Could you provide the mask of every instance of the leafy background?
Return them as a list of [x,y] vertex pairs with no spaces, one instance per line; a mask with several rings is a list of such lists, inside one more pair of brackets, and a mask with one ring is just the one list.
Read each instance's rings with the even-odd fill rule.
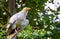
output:
[[[23,31],[19,32],[19,34],[17,36],[18,39],[60,39],[60,21],[56,21],[60,19],[58,19],[59,17],[58,16],[60,13],[59,14],[60,9],[58,6],[57,10],[54,10],[49,7],[45,9],[45,8],[47,5],[46,6],[47,1],[49,3],[55,4],[54,3],[53,1],[55,0],[49,0],[51,1],[47,0],[23,0],[21,3],[21,0],[16,0],[15,3],[15,7],[16,5],[15,9],[17,13],[18,12],[24,7],[30,7],[31,9],[28,14],[27,19],[29,19],[30,23],[29,24]],[[2,35],[6,34],[5,33],[6,27],[7,24],[11,14],[12,14],[11,11],[10,9],[9,11],[10,5],[9,4],[9,0],[0,0],[0,39],[6,39],[7,37]],[[50,14],[49,15],[49,13],[50,13]]]

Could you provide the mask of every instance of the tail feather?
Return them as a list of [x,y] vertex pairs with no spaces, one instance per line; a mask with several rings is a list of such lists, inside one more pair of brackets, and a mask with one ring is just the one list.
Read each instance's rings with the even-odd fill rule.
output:
[[6,30],[6,34],[9,34],[11,31],[12,24],[10,22],[7,26]]

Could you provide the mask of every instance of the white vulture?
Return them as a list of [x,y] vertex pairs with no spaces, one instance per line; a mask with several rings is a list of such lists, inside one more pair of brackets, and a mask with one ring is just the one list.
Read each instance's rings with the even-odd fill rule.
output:
[[[13,15],[10,19],[7,25],[6,32],[9,36],[13,30],[19,30],[18,29],[22,30],[29,24],[29,20],[27,19],[26,18],[27,14],[30,9],[31,8],[26,7],[24,8],[19,12]],[[16,31],[14,31],[14,32],[15,32]]]

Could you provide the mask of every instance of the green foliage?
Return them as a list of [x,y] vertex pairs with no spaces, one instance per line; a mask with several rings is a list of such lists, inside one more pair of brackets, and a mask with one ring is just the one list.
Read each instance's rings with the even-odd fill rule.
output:
[[6,38],[8,37],[4,36],[5,32],[5,30],[0,29],[0,39],[8,39]]
[[40,30],[35,30],[31,27],[33,26],[28,25],[25,30],[24,30],[18,33],[20,34],[16,35],[18,36],[18,39],[33,39],[31,38],[35,39],[39,39],[42,38],[46,35],[46,31],[42,29]]
[[59,30],[58,32],[57,29],[52,30],[54,31],[43,29],[37,30],[36,28],[36,30],[32,28],[33,27],[29,25],[25,28],[26,29],[20,32],[19,32],[18,36],[17,34],[18,39],[49,39],[47,38],[52,39],[59,39],[60,35],[57,34],[60,34]]
[[[60,30],[59,29],[57,30],[57,29],[55,29],[51,31],[52,30],[40,29],[39,31],[38,29],[35,30],[35,29],[34,30],[32,26],[29,25],[25,29],[18,33],[17,37],[18,39],[47,39],[47,38],[50,38],[50,39],[60,39],[60,35],[59,34],[60,34],[60,32],[59,32]],[[7,39],[7,36],[4,36],[5,33],[5,30],[0,29],[0,37],[1,39]],[[59,31],[58,31],[59,30]],[[58,38],[57,38],[58,37]]]

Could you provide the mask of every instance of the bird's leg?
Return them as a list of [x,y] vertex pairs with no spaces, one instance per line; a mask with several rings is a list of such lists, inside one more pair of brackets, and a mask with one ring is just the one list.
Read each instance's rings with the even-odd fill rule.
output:
[[15,29],[15,33],[19,33],[19,30],[21,29],[17,28]]
[[16,37],[20,30],[19,28],[16,28],[13,34],[11,35],[9,36],[11,36],[10,39],[16,39]]
[[18,33],[18,31],[19,30],[15,29],[15,33]]
[[18,28],[16,29],[15,30],[12,37],[10,38],[13,39],[17,37],[15,36],[19,33],[19,29]]

